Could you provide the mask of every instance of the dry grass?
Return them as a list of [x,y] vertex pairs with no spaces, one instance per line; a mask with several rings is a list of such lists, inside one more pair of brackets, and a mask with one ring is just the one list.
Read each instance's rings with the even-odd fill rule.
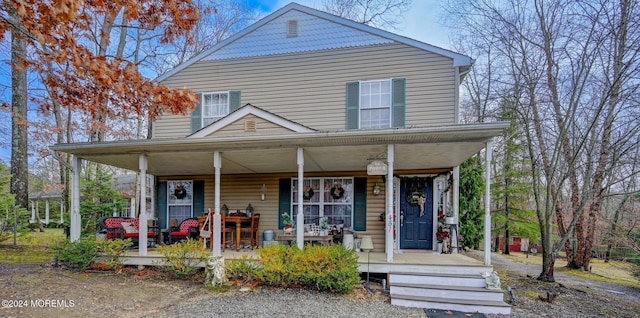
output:
[[[589,272],[578,269],[570,269],[566,267],[567,263],[565,258],[561,257],[556,260],[555,269],[558,272],[605,282],[627,285],[640,288],[640,281],[637,275],[640,273],[640,266],[631,263],[611,260],[605,263],[603,259],[591,259],[591,271]],[[512,252],[508,255],[502,255],[510,259],[525,263],[540,265],[542,264],[542,256],[539,254],[535,256],[517,252]]]

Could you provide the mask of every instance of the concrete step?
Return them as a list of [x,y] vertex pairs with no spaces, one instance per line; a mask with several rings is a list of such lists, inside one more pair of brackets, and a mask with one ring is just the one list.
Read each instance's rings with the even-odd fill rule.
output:
[[447,310],[453,310],[470,313],[477,312],[488,314],[498,314],[509,315],[511,312],[511,306],[501,301],[471,300],[449,299],[428,297],[410,296],[391,296],[391,304],[394,305],[406,307],[429,308]]
[[467,274],[434,274],[420,273],[398,272],[389,273],[389,285],[404,283],[438,285],[452,286],[475,287],[485,287],[486,283],[484,278],[478,274],[471,275]]
[[435,298],[453,299],[460,300],[474,300],[497,301],[503,301],[504,297],[504,293],[500,290],[491,290],[484,287],[473,287],[449,285],[434,285],[424,284],[402,283],[394,283],[390,285],[390,291],[391,297],[400,296],[413,296]]

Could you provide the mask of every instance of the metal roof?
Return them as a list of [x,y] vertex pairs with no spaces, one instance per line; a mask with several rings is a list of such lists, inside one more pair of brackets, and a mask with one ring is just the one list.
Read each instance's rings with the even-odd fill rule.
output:
[[[226,39],[155,79],[160,82],[199,61],[215,59],[248,56],[276,54],[361,45],[368,45],[395,42],[401,43],[422,49],[426,51],[452,58],[452,66],[465,66],[470,67],[474,61],[468,56],[376,28],[295,3],[290,3],[248,27]],[[288,42],[285,37],[278,39],[274,38],[286,34],[286,21],[290,18],[299,17],[308,22],[302,25],[303,36]]]

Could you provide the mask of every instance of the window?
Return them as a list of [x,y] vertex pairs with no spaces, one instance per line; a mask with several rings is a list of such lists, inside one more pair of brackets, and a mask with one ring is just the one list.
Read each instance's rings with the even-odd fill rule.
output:
[[360,82],[360,128],[389,128],[391,121],[391,80],[377,80],[375,81],[364,81]]
[[[328,217],[332,224],[342,223],[346,227],[351,227],[353,222],[353,199],[354,187],[353,178],[309,178],[303,180],[303,211],[305,224],[318,224],[319,217]],[[292,179],[292,216],[295,224],[295,219],[297,215],[298,203],[298,179]]]
[[405,127],[405,85],[406,81],[403,77],[384,80],[374,80],[346,83],[346,129],[368,129],[398,127]]
[[203,94],[202,103],[202,128],[212,123],[229,114],[229,97],[227,92],[221,92],[217,93],[207,93]]
[[180,180],[176,181],[168,181],[167,184],[168,189],[167,194],[168,211],[167,212],[167,220],[176,219],[178,224],[182,221],[193,216],[193,182],[190,180]]

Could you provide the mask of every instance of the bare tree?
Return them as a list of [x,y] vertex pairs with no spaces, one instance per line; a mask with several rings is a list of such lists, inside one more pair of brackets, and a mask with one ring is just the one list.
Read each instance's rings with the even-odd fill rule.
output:
[[[557,252],[563,248],[566,252],[570,266],[588,268],[595,231],[595,226],[601,214],[602,194],[615,182],[614,178],[630,178],[611,173],[620,168],[629,156],[629,150],[638,145],[638,109],[633,106],[638,94],[637,80],[639,63],[637,43],[640,34],[638,5],[629,0],[588,2],[568,0],[556,2],[531,1],[517,2],[468,1],[452,6],[454,14],[462,18],[464,35],[484,42],[492,55],[496,57],[490,67],[493,80],[492,88],[486,91],[487,96],[506,94],[514,96],[518,105],[517,110],[523,124],[532,170],[532,192],[538,217],[543,245],[543,267],[539,280],[553,281],[553,269]],[[572,236],[577,239],[571,244]]]
[[323,0],[323,10],[332,14],[361,23],[384,29],[396,29],[397,25],[400,24],[404,17],[404,15],[411,7],[412,0]]
[[26,56],[27,54],[25,36],[21,29],[21,20],[14,9],[10,9],[9,14],[14,22],[11,29],[11,62],[12,68],[11,77],[12,93],[11,112],[12,132],[11,169],[10,192],[15,195],[15,201],[16,205],[26,209],[28,208],[28,183],[27,126],[27,71]]

